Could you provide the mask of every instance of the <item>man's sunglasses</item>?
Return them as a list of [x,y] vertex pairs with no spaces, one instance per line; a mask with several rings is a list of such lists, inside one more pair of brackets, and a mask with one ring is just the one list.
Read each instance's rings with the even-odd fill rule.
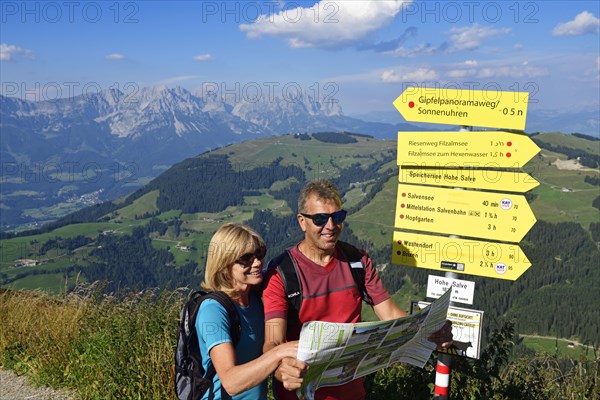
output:
[[261,260],[261,261],[265,258],[266,252],[266,248],[261,246],[253,253],[247,253],[239,257],[235,262],[235,263],[240,264],[246,267],[252,266],[252,265],[256,259]]
[[299,213],[303,216],[312,220],[315,225],[319,227],[325,226],[328,222],[331,217],[334,224],[340,224],[344,222],[347,214],[347,210],[340,210],[329,214],[325,213],[309,214]]

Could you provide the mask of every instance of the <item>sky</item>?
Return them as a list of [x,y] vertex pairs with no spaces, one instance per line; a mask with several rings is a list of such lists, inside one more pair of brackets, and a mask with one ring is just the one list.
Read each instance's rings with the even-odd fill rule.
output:
[[180,86],[197,93],[218,93],[229,101],[280,98],[293,99],[301,93],[339,103],[345,115],[397,112],[391,103],[407,88],[412,86],[529,92],[529,109],[555,113],[600,112],[600,1],[357,1],[266,1],[1,1],[0,48],[1,94],[31,100],[49,100],[94,92],[106,88],[116,88],[133,97],[140,88],[164,85],[170,87]]

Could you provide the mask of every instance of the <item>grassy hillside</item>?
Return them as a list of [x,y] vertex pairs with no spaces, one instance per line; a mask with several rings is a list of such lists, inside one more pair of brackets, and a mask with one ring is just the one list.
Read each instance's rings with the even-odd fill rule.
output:
[[535,137],[543,141],[543,142],[557,146],[563,146],[578,150],[582,150],[594,154],[598,154],[600,151],[600,140],[589,140],[578,136],[568,135],[556,132],[550,132],[537,135]]
[[[532,192],[535,198],[531,205],[537,218],[550,222],[578,222],[587,230],[591,222],[599,222],[598,210],[590,206],[592,201],[600,195],[600,187],[584,182],[585,176],[598,178],[600,175],[598,170],[583,166],[575,159],[569,160],[566,155],[543,149],[524,169],[541,183]],[[588,152],[597,156],[600,155],[600,141],[592,141],[573,136],[555,133],[548,133],[535,136],[542,141],[557,146],[563,146]]]
[[[395,205],[397,193],[398,178],[395,174],[385,184],[382,190],[375,196],[371,202],[357,212],[349,216],[348,220],[357,236],[367,238],[374,243],[375,248],[380,248],[391,244],[394,227],[395,213]],[[385,263],[387,261],[380,261]]]
[[[176,217],[183,221],[180,235],[174,235],[171,229],[163,235],[152,235],[153,247],[166,249],[174,255],[177,266],[192,261],[201,262],[205,256],[207,243],[216,229],[225,222],[245,222],[251,219],[256,209],[269,209],[276,215],[290,215],[297,206],[275,198],[265,189],[258,195],[245,196],[243,204],[229,207],[217,212],[202,212],[183,214],[177,210],[159,213],[156,203],[160,192],[155,190],[144,194],[136,200],[101,218],[102,222],[69,225],[46,233],[8,239],[0,241],[0,275],[8,286],[19,288],[39,288],[53,292],[59,292],[75,283],[73,275],[65,282],[66,271],[52,273],[74,263],[85,265],[89,252],[96,246],[93,242],[83,248],[67,252],[59,248],[41,256],[40,247],[54,237],[73,238],[81,235],[95,239],[101,234],[131,234],[134,227],[146,225],[153,215],[162,220],[169,220]],[[281,164],[298,166],[305,172],[307,179],[338,176],[341,170],[353,163],[359,162],[364,165],[368,165],[394,149],[392,142],[356,136],[357,143],[347,144],[326,143],[312,139],[302,141],[290,136],[283,136],[258,139],[222,148],[210,153],[226,155],[230,158],[234,176],[257,167],[268,166],[274,161],[283,157]],[[290,185],[286,180],[278,180],[269,190],[279,190]],[[37,265],[15,267],[18,261],[23,259],[34,260]],[[362,191],[357,189],[359,199]],[[237,180],[242,186],[245,182]],[[187,246],[190,250],[181,250]]]
[[[202,212],[183,214],[177,210],[160,213],[157,206],[158,190],[149,191],[131,203],[105,216],[101,222],[69,225],[47,233],[0,241],[0,272],[12,287],[39,287],[56,292],[65,288],[64,274],[55,274],[50,278],[50,271],[64,268],[70,262],[85,260],[86,254],[93,244],[73,252],[55,251],[40,256],[39,249],[44,243],[53,237],[72,238],[82,235],[95,239],[99,233],[130,234],[134,227],[146,225],[153,215],[163,221],[178,217],[182,222],[180,235],[175,236],[171,229],[163,235],[152,235],[153,245],[157,248],[168,248],[178,265],[192,260],[201,261],[206,244],[214,231],[224,222],[245,222],[251,219],[256,209],[267,209],[277,216],[289,215],[295,211],[296,205],[272,196],[269,191],[289,187],[290,180],[278,180],[268,189],[260,190],[260,194],[245,196],[242,204],[228,207],[217,212]],[[307,179],[336,177],[353,164],[358,163],[364,168],[395,151],[395,141],[383,140],[354,136],[357,142],[348,144],[326,143],[316,140],[299,140],[292,135],[257,139],[225,147],[203,155],[215,154],[229,157],[236,175],[260,166],[268,166],[276,160],[281,160],[280,164],[297,166],[303,170]],[[567,160],[565,155],[542,150],[524,169],[541,183],[532,193],[534,199],[530,203],[537,219],[552,222],[575,221],[588,230],[590,222],[598,222],[598,210],[590,205],[599,194],[599,188],[583,181],[586,176],[600,178],[599,171],[583,167],[574,160]],[[349,215],[348,222],[357,236],[367,239],[378,249],[390,244],[393,229],[397,179],[392,174],[381,190],[362,208]],[[548,133],[537,135],[537,139],[557,145],[569,146],[596,154],[600,153],[599,142],[561,134]],[[359,204],[373,186],[375,175],[348,188],[345,197],[346,208]],[[22,258],[36,260],[39,265],[15,267],[15,263]],[[395,162],[388,162],[376,175],[395,169]],[[48,272],[47,280],[41,275],[34,279],[31,275],[31,271]],[[187,246],[192,251],[180,250]],[[388,260],[377,260],[384,263]]]
[[531,335],[522,335],[522,341],[524,345],[538,352],[542,353],[557,354],[558,356],[577,360],[584,357],[588,358],[594,354],[595,349],[591,346],[586,345],[568,340],[556,338],[535,336]]
[[[369,251],[377,256],[375,262],[411,274],[420,292],[425,284],[421,275],[415,275],[410,268],[390,265],[389,254],[394,224],[397,181],[397,169],[395,161],[396,142],[352,135],[343,138],[354,143],[326,142],[305,134],[305,138],[282,136],[257,139],[225,147],[182,162],[166,172],[168,179],[157,178],[146,188],[119,200],[119,205],[90,222],[68,225],[52,231],[0,241],[0,278],[3,285],[15,288],[39,288],[56,293],[64,292],[79,282],[85,282],[87,265],[103,261],[107,267],[114,263],[98,259],[99,244],[108,236],[125,238],[140,229],[147,229],[151,225],[164,225],[146,233],[152,246],[167,262],[166,269],[177,270],[197,263],[198,269],[194,275],[185,275],[185,284],[197,284],[200,280],[209,240],[215,230],[225,222],[257,223],[258,229],[281,228],[282,232],[270,235],[269,248],[291,244],[298,232],[293,218],[296,208],[297,191],[300,184],[298,178],[280,175],[286,166],[295,168],[303,174],[303,179],[326,178],[336,180],[344,194],[345,208],[351,210],[347,223],[356,237],[369,243]],[[529,194],[531,207],[538,220],[552,222],[576,222],[588,231],[591,222],[598,222],[599,211],[590,204],[599,194],[599,187],[585,182],[584,177],[600,178],[599,170],[582,167],[577,160],[568,160],[566,155],[544,149],[523,168],[541,183]],[[242,194],[239,202],[211,211],[202,210],[186,213],[176,208],[165,208],[163,196],[174,196],[166,192],[169,182],[186,179],[186,190],[191,187],[203,194],[210,194],[211,183],[226,182],[225,191],[213,195],[226,197],[229,193]],[[535,139],[562,146],[570,146],[596,155],[600,154],[599,142],[560,134],[538,134]],[[83,237],[90,238],[86,244],[76,248],[68,248],[63,242]],[[202,168],[199,175],[189,175],[192,168]],[[58,244],[46,251],[49,242],[57,240]],[[194,194],[182,196],[187,201]],[[534,274],[537,268],[534,264],[530,270]],[[268,216],[271,226],[264,225]],[[252,175],[253,170],[261,173]]]
[[[152,282],[162,282],[153,286],[177,285],[195,287],[201,281],[208,243],[215,230],[227,221],[252,224],[264,234],[270,248],[292,244],[299,232],[294,220],[300,178],[280,176],[283,166],[294,167],[303,174],[303,180],[326,178],[336,181],[344,195],[345,208],[351,210],[347,224],[355,238],[367,243],[388,284],[399,289],[393,298],[405,309],[412,299],[425,297],[426,271],[390,264],[389,257],[397,192],[396,142],[352,135],[353,143],[338,143],[288,136],[257,139],[225,147],[182,162],[166,172],[168,179],[155,179],[149,186],[117,201],[100,216],[90,212],[89,222],[67,225],[51,231],[0,240],[0,281],[3,286],[19,289],[38,289],[64,295],[57,297],[23,293],[6,295],[0,299],[0,318],[10,322],[0,333],[0,365],[41,376],[40,381],[76,388],[87,398],[100,398],[99,393],[144,393],[144,398],[169,398],[174,322],[182,291],[151,292],[139,291],[139,297],[122,302],[93,290],[82,297],[63,294],[86,282],[86,270],[106,271],[118,263],[140,278],[153,271],[139,270],[139,263],[164,261]],[[456,365],[465,375],[453,375],[454,387],[471,388],[497,394],[516,390],[522,398],[565,398],[575,393],[588,396],[600,387],[596,364],[574,365],[565,376],[553,356],[591,356],[581,348],[552,347],[552,339],[523,338],[524,344],[552,357],[526,358],[507,365],[497,340],[511,340],[506,336],[495,337],[491,330],[506,316],[520,320],[528,333],[557,337],[544,331],[572,332],[563,336],[572,341],[580,335],[573,331],[573,321],[597,319],[598,312],[588,300],[598,283],[598,248],[580,227],[549,225],[545,223],[575,222],[588,231],[591,222],[599,222],[599,212],[591,203],[600,194],[599,187],[583,181],[586,176],[600,180],[600,170],[585,167],[561,153],[544,149],[523,168],[541,183],[529,194],[531,207],[544,231],[538,229],[520,245],[534,263],[518,282],[476,279],[479,308],[486,311],[486,338],[492,347],[480,366]],[[210,191],[219,187],[210,184],[227,182],[226,190],[208,194],[225,197],[233,192],[240,200],[211,212],[202,208],[188,213],[165,202],[170,180],[183,180],[187,189]],[[389,398],[400,391],[412,394],[409,381],[426,388],[431,376],[431,369],[420,375],[411,369],[395,368],[373,377],[372,398]],[[569,146],[599,156],[598,142],[559,134],[539,134],[535,138],[557,146]],[[493,365],[505,365],[494,379],[477,375],[478,369],[488,372]],[[554,386],[554,397],[536,391],[540,381]],[[127,246],[132,245],[132,252],[146,249],[153,254],[139,254],[128,262]],[[40,334],[21,343],[20,332],[32,329]],[[134,355],[144,354],[126,374],[121,371]],[[529,378],[532,364],[546,375]],[[107,259],[104,246],[115,249],[116,259]],[[32,309],[44,311],[34,318],[22,316]],[[47,353],[25,343],[35,344],[54,350]],[[371,310],[365,308],[365,320],[376,318]],[[190,175],[192,168],[202,168],[200,175]],[[465,399],[477,394],[461,392]],[[404,385],[401,391],[393,385]]]

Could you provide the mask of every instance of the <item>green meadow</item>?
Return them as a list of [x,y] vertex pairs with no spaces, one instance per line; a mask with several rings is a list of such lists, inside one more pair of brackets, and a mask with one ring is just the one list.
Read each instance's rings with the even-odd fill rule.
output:
[[593,359],[596,357],[594,348],[568,339],[544,337],[528,335],[520,335],[521,340],[525,346],[539,353],[545,353],[577,360],[581,359],[584,356],[589,359]]
[[[64,276],[52,272],[75,262],[84,266],[87,254],[94,245],[93,241],[85,248],[68,254],[57,254],[50,252],[43,256],[39,254],[40,247],[47,241],[56,237],[71,238],[81,235],[94,239],[103,232],[109,231],[114,234],[130,234],[134,227],[147,224],[151,218],[143,218],[144,215],[154,215],[159,211],[156,203],[159,193],[157,189],[108,215],[100,222],[69,225],[44,234],[0,240],[0,272],[13,279],[22,273],[33,270],[46,273],[17,279],[10,284],[15,287],[37,287],[57,292],[65,288]],[[311,140],[299,140],[290,135],[256,139],[218,149],[206,154],[228,155],[236,172],[268,165],[277,160],[283,165],[294,165],[304,169],[307,179],[336,177],[344,169],[357,163],[363,168],[396,151],[396,141],[358,137],[355,144],[332,144]],[[588,230],[590,222],[599,222],[599,211],[591,206],[592,201],[600,195],[600,188],[584,182],[586,176],[599,178],[599,171],[581,167],[576,160],[567,160],[565,155],[543,149],[522,169],[541,183],[530,192],[533,197],[530,205],[537,219],[552,222],[575,221]],[[178,209],[155,215],[163,221],[179,218],[182,222],[179,237],[170,229],[162,236],[152,235],[152,245],[158,249],[167,249],[173,254],[176,264],[181,265],[192,261],[203,263],[208,241],[217,228],[226,222],[245,222],[252,218],[255,210],[267,209],[279,216],[294,214],[296,206],[274,198],[263,188],[260,195],[246,196],[242,205],[228,207],[220,212],[183,214]],[[393,172],[382,188],[368,204],[348,216],[348,223],[356,235],[372,242],[376,249],[390,244],[393,231],[397,188],[396,161],[390,161],[382,167],[373,179],[354,183],[346,193],[344,206],[349,209],[359,204],[370,191],[378,176]],[[549,133],[536,135],[537,139],[553,144],[584,150],[593,154],[600,154],[599,143],[567,135]],[[33,259],[40,262],[37,266],[15,268],[15,262],[20,259]],[[282,190],[292,182],[291,178],[276,181],[269,190]],[[120,198],[114,203],[122,203],[125,198]],[[386,260],[377,260],[385,265]]]

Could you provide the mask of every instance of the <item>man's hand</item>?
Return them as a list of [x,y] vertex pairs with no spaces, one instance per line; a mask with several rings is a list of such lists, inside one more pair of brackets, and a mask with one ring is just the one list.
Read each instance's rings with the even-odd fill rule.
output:
[[446,349],[452,345],[453,341],[452,326],[452,322],[446,319],[444,326],[439,330],[431,334],[431,335],[426,339],[436,344],[440,349]]
[[308,365],[304,362],[295,358],[287,357],[282,360],[274,374],[277,379],[282,382],[285,389],[291,391],[298,389],[302,384],[304,375],[308,367]]

